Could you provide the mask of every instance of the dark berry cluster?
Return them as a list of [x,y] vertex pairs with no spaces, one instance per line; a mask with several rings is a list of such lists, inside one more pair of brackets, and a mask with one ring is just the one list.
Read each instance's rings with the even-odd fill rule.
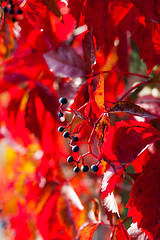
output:
[[[79,150],[80,150],[78,145],[80,144],[79,138],[78,137],[71,134],[70,128],[73,122],[73,119],[69,124],[69,125],[65,127],[61,126],[58,129],[58,131],[62,133],[63,131],[63,137],[67,139],[67,138],[71,140],[70,145],[72,147],[72,151],[75,153],[79,152]],[[75,162],[77,166],[72,170],[76,173],[77,173],[81,170],[83,172],[88,172],[89,168],[88,165],[86,165],[84,161],[84,157],[90,154],[95,155],[91,152],[88,153],[83,155],[79,157],[77,161],[71,156],[70,155],[67,159],[67,162],[70,163]],[[63,111],[66,111],[71,112],[71,110],[65,109],[64,110],[63,105],[67,104],[67,99],[63,97],[62,96],[59,100],[60,105],[59,110],[58,116],[61,118],[62,116],[63,118]],[[98,166],[100,162],[96,165],[92,165],[91,168],[91,169],[93,172],[97,172],[99,170],[99,166]],[[79,166],[80,162],[82,159],[82,164],[80,168]],[[68,128],[70,129],[67,131],[65,131],[67,127]],[[75,119],[75,116],[72,118]],[[73,113],[74,115],[74,112]]]
[[13,22],[17,20],[18,16],[22,15],[23,13],[23,11],[20,7],[17,2],[10,0],[8,1],[3,1],[2,4],[4,13],[5,13],[10,15]]

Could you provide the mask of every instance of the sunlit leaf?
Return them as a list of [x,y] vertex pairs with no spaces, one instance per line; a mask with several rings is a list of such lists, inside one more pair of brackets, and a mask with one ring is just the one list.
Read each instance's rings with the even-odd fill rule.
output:
[[104,111],[105,110],[105,106],[104,91],[104,77],[101,73],[100,78],[100,80],[99,80],[97,88],[95,92],[95,100],[99,108]]
[[118,225],[116,231],[116,240],[131,240],[131,239],[128,233],[127,232],[127,231],[121,222],[119,220]]
[[160,200],[159,191],[160,185],[159,187],[160,181],[159,173],[160,169],[160,163],[159,158],[160,154],[160,150],[158,150],[150,159],[147,164],[143,171],[137,179],[134,184],[131,192],[129,201],[127,205],[130,208],[129,213],[133,218],[133,223],[137,222],[138,228],[141,228],[143,233],[144,232],[151,240],[154,239],[158,239],[160,235],[159,220],[159,208],[160,210],[159,204]]

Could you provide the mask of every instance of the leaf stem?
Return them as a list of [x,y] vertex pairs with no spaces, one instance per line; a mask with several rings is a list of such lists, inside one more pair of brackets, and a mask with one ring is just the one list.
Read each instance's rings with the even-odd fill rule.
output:
[[150,77],[148,80],[138,83],[131,88],[125,93],[122,95],[120,99],[116,101],[116,103],[121,101],[135,89],[142,85],[144,85],[152,82],[152,80]]
[[115,70],[110,70],[106,71],[103,71],[96,73],[86,75],[87,78],[91,78],[90,77],[99,75],[101,73],[105,74],[106,73],[117,73],[122,75],[126,75],[135,76],[147,79],[150,79],[150,77],[148,76],[136,73],[127,72]]

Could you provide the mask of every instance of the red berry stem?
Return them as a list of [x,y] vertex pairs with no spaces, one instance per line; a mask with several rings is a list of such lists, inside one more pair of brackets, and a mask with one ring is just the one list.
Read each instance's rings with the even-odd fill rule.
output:
[[141,78],[150,79],[150,77],[145,75],[134,73],[121,71],[115,70],[110,70],[106,71],[102,71],[97,73],[89,74],[84,77],[89,78],[91,78],[93,76],[97,76],[101,74],[101,73],[105,74],[106,73],[116,73],[121,75],[125,75],[128,76],[126,75],[141,77]]
[[142,85],[143,85],[147,84],[152,83],[152,79],[150,77],[148,80],[138,83],[131,88],[125,93],[121,96],[121,98],[117,101],[115,102],[120,102],[121,101],[135,89]]

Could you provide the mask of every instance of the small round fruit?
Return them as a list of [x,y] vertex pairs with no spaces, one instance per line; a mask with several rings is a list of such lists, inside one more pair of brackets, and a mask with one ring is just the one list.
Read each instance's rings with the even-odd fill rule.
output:
[[59,132],[63,132],[64,130],[64,129],[61,125],[58,129]]
[[79,141],[79,139],[76,135],[75,137],[74,135],[73,140],[75,142]]
[[83,172],[87,172],[89,169],[90,168],[86,165],[82,165],[81,168],[82,173]]
[[68,133],[67,131],[63,133],[63,137],[66,138],[70,137],[69,136],[69,131]]
[[97,165],[92,165],[91,168],[92,171],[97,172],[99,169]]
[[7,7],[4,7],[3,10],[5,13],[9,11],[8,10]]
[[61,117],[59,118],[63,117],[63,113],[61,111],[59,114],[58,112],[58,117]]
[[78,166],[76,167],[72,170],[76,173],[78,173],[80,170]]
[[72,149],[73,152],[78,152],[79,150],[79,148],[76,144]]
[[73,157],[71,156],[70,155],[67,159],[67,163],[68,162],[70,163],[74,161]]
[[19,15],[23,13],[23,12],[20,8],[16,10],[18,11],[15,13]]
[[12,8],[11,7],[8,11],[9,14],[13,15],[14,13],[14,9]]
[[63,97],[62,96],[59,100],[59,103],[64,104],[62,105],[67,104],[67,99]]

